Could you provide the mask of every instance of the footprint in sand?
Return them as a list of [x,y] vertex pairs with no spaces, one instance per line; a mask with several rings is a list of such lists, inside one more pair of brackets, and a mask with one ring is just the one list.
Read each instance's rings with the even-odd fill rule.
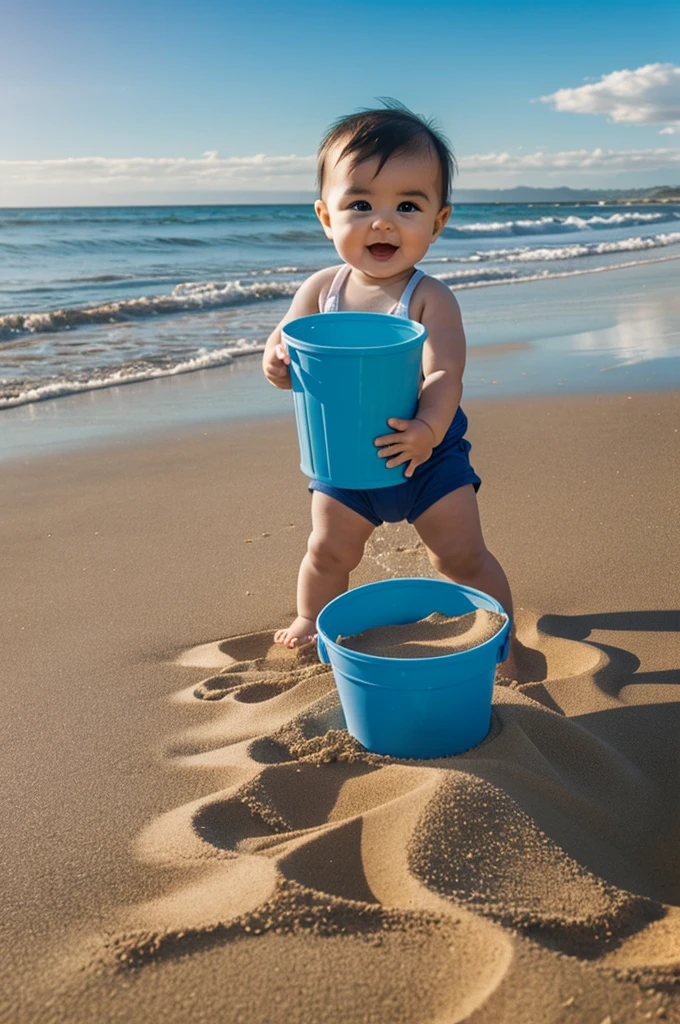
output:
[[[330,669],[315,660],[313,648],[299,653],[271,644],[271,632],[240,636],[186,652],[181,663],[193,672],[202,665],[214,673],[182,692],[196,707],[203,701],[206,721],[185,731],[166,751],[178,768],[209,771],[213,792],[154,820],[137,844],[140,857],[184,871],[184,883],[168,895],[121,913],[120,931],[102,947],[99,960],[117,971],[149,962],[175,963],[190,951],[221,958],[225,976],[243,969],[242,942],[254,943],[249,956],[265,973],[284,961],[293,947],[312,959],[322,955],[325,970],[312,973],[319,993],[351,963],[366,1000],[358,1017],[355,995],[332,992],[344,1020],[385,1019],[374,998],[389,967],[394,1019],[429,1022],[446,1010],[446,1020],[461,1020],[486,1003],[521,970],[520,939],[543,956],[569,955],[584,968],[633,972],[650,979],[675,978],[680,960],[679,846],[667,813],[673,790],[662,752],[674,750],[679,704],[631,708],[616,698],[633,663],[627,655],[594,641],[552,634],[526,611],[518,616],[520,638],[545,659],[545,678],[494,690],[494,728],[484,744],[458,757],[429,761],[396,760],[368,754],[347,733]],[[660,753],[639,751],[640,716],[654,719]],[[289,1006],[294,976],[275,980],[284,1006]],[[316,994],[309,990],[299,1011],[313,1020]]]

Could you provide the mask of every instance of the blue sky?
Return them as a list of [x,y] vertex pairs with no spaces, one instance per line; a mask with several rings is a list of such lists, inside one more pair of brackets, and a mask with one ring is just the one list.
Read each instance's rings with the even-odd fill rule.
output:
[[[378,96],[394,96],[420,113],[436,118],[451,140],[461,165],[460,188],[502,188],[520,184],[607,188],[680,182],[680,71],[677,67],[680,32],[680,4],[653,0],[643,5],[605,0],[554,6],[520,3],[371,2],[234,4],[228,0],[119,0],[114,5],[95,0],[4,0],[0,95],[4,96],[0,155],[0,204],[104,201],[158,197],[158,202],[193,197],[196,202],[230,190],[313,190],[313,153],[326,126],[338,115],[376,104]],[[561,90],[578,90],[600,84],[592,95],[579,91],[541,102]],[[616,110],[617,96],[632,92],[632,107]],[[603,77],[628,71],[626,80]]]

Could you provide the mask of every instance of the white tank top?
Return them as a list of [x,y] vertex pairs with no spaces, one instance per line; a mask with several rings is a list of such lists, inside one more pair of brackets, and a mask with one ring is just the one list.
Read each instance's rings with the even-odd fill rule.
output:
[[[320,305],[320,312],[339,312],[339,301],[342,288],[351,270],[350,264],[345,264],[339,268],[334,277],[322,309]],[[389,313],[404,318],[409,318],[409,307],[411,298],[416,286],[425,275],[423,271],[416,269],[407,284],[399,300]]]

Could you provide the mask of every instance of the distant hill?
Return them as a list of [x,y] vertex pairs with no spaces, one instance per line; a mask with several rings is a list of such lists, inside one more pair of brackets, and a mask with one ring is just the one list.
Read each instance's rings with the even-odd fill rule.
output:
[[589,189],[573,189],[568,187],[542,188],[521,186],[510,189],[492,190],[453,189],[454,202],[463,203],[523,203],[560,202],[565,203],[592,202],[680,202],[680,186],[657,186],[652,188],[595,190]]

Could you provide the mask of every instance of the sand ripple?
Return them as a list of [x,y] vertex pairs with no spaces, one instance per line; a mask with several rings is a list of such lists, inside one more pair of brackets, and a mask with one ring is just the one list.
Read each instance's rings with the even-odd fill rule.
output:
[[[550,632],[527,613],[519,621],[521,638],[541,652],[546,678],[495,687],[492,732],[478,748],[457,757],[422,762],[371,755],[347,734],[331,672],[315,660],[313,648],[297,653],[271,646],[268,632],[225,640],[217,646],[230,662],[220,671],[183,691],[183,700],[204,703],[205,722],[167,743],[167,754],[181,770],[205,770],[223,786],[153,821],[137,844],[140,857],[185,870],[185,881],[161,899],[122,911],[118,930],[87,949],[88,970],[138,971],[153,963],[174,971],[188,954],[223,958],[225,971],[240,963],[245,942],[265,971],[295,950],[310,959],[324,958],[315,989],[302,996],[279,977],[268,982],[306,1020],[459,1021],[484,1008],[483,1020],[501,1020],[506,994],[524,986],[531,1009],[526,1019],[558,1019],[556,993],[538,989],[527,980],[548,957],[564,979],[579,971],[580,985],[624,985],[636,978],[665,992],[680,980],[680,901],[678,839],[669,809],[677,804],[677,789],[668,765],[676,745],[679,684],[664,679],[662,690],[631,688],[631,657],[593,641],[552,621]],[[361,1011],[336,988],[334,1009],[325,1015],[317,1006],[318,992],[349,963],[366,991]],[[393,1003],[388,1017],[374,999],[378,992]],[[657,741],[649,750],[639,741],[651,729]],[[388,995],[381,978],[388,963],[392,974]],[[676,685],[676,703],[668,703],[668,685]],[[284,1021],[286,1014],[273,1010],[267,1019]]]

